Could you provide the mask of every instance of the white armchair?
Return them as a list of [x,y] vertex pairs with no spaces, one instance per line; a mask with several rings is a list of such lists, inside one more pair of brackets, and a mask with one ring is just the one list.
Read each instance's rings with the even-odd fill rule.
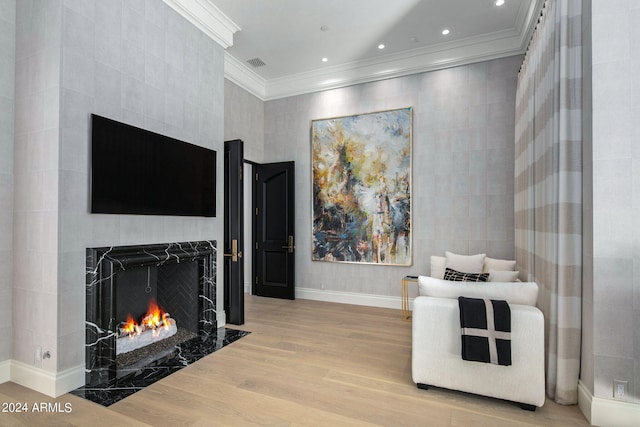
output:
[[[542,312],[535,307],[538,290],[537,284],[528,282],[508,283],[495,282],[475,283],[446,281],[431,277],[419,276],[419,295],[413,302],[412,344],[412,378],[419,388],[425,389],[431,386],[462,391],[517,402],[525,409],[532,410],[543,405],[545,400],[544,356],[544,320]],[[511,367],[463,360],[461,356],[461,337],[460,318],[457,297],[503,299],[509,303],[511,311]]]

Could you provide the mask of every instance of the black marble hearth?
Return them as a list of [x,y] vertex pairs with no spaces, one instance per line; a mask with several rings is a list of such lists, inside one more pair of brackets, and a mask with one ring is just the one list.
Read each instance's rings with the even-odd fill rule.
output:
[[[142,371],[139,363],[124,369],[118,367],[118,358],[116,354],[116,341],[119,323],[124,320],[122,312],[139,310],[141,303],[144,307],[151,298],[171,307],[164,306],[175,320],[195,338],[164,350],[148,360],[154,372],[166,364],[184,366],[183,354],[196,354],[199,358],[211,352],[202,350],[203,346],[216,348],[218,339],[216,313],[216,241],[199,241],[135,246],[87,248],[86,309],[86,387],[94,389],[105,389],[116,385],[121,386],[123,377],[129,377],[132,371]],[[148,375],[147,371],[138,373]]]
[[70,392],[72,394],[100,404],[104,406],[108,406],[140,390],[204,357],[249,334],[251,332],[230,329],[222,327],[205,337],[197,337],[176,346],[174,350],[165,355],[165,357],[143,368],[129,369],[119,373],[121,375],[115,382],[92,385],[87,385]]

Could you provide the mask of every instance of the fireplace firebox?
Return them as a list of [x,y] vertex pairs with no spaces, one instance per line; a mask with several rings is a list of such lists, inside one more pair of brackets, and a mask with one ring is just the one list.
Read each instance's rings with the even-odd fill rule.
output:
[[[212,333],[216,335],[216,241],[198,241],[135,246],[87,248],[86,317],[86,384],[92,386],[114,384],[121,378],[159,360],[179,356],[180,348],[178,344],[192,340],[206,341]],[[171,337],[164,340],[163,334]],[[140,340],[133,346],[129,343]]]

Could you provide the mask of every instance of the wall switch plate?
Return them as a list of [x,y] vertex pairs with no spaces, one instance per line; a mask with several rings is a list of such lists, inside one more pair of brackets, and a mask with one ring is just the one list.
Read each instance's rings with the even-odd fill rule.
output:
[[625,399],[628,391],[628,381],[626,381],[614,379],[613,386],[613,395],[614,399]]

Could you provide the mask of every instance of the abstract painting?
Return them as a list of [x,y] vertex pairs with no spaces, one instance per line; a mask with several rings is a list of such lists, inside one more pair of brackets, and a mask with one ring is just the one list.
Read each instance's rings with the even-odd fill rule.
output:
[[412,256],[411,215],[412,115],[411,107],[394,110],[312,121],[311,130],[312,176],[312,231],[313,235],[312,260],[323,261],[378,264],[383,265],[411,265]]

